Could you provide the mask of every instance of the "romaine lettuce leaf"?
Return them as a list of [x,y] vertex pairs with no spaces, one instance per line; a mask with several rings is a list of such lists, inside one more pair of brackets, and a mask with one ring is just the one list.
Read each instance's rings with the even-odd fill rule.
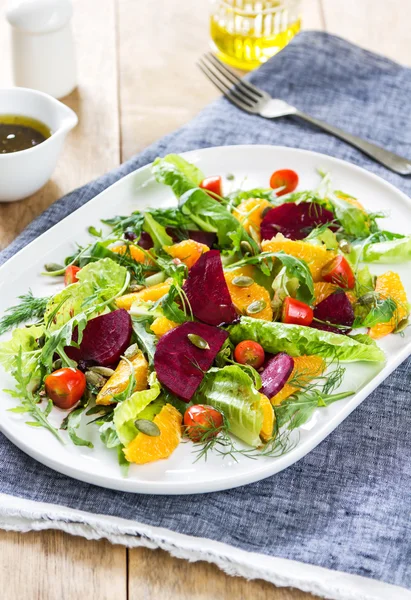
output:
[[200,387],[195,396],[195,403],[209,404],[224,414],[229,424],[230,432],[251,446],[257,447],[261,444],[260,433],[263,421],[263,411],[260,404],[260,395],[254,386],[253,380],[239,366],[233,365],[222,368],[212,368],[206,374]]
[[152,168],[152,172],[157,182],[170,186],[177,198],[181,197],[187,191],[197,187],[204,178],[203,172],[194,165],[190,163],[180,156],[175,154],[170,154],[163,158],[157,158],[154,162]]
[[120,442],[126,446],[138,435],[138,431],[134,424],[135,421],[143,410],[160,395],[161,389],[155,373],[151,373],[149,380],[150,389],[135,392],[126,400],[118,404],[115,408],[113,422]]
[[0,343],[0,363],[6,371],[14,371],[16,367],[18,357],[21,356],[21,366],[22,374],[27,378],[31,375],[32,379],[40,375],[40,368],[39,361],[40,349],[37,341],[44,333],[44,326],[32,326],[30,327],[17,329],[13,330],[11,339]]
[[411,236],[404,236],[385,241],[364,244],[360,242],[353,245],[350,255],[350,259],[354,264],[359,260],[368,263],[380,263],[384,264],[391,263],[393,264],[411,261]]
[[369,345],[348,336],[319,330],[310,327],[258,320],[248,317],[242,317],[240,322],[229,327],[230,338],[232,342],[236,344],[244,340],[254,340],[259,342],[263,347],[265,351],[272,353],[285,352],[291,356],[312,355],[316,354],[325,358],[334,358],[343,362],[366,361],[382,362],[386,359],[383,352],[378,346]]
[[52,331],[59,329],[64,325],[74,316],[86,310],[92,315],[94,307],[113,299],[123,291],[127,284],[129,277],[127,269],[108,258],[103,259],[87,264],[77,273],[78,282],[70,285],[51,298],[47,305],[45,313],[45,323],[50,322],[48,328]]

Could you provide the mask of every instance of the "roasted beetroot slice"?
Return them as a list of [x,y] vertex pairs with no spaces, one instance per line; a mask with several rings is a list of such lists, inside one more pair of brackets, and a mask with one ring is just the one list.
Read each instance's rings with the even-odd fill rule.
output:
[[142,231],[137,245],[146,250],[153,248],[154,244],[150,234],[144,231]]
[[285,385],[294,367],[294,359],[285,353],[279,353],[268,360],[261,375],[263,385],[260,391],[269,398],[271,398],[277,394]]
[[[170,331],[161,337],[157,345],[154,360],[155,368],[159,381],[173,393],[188,403],[203,380],[204,374],[211,366],[217,354],[228,336],[227,332],[216,327],[196,322],[187,322]],[[200,337],[208,343],[209,349],[200,349],[188,338],[189,333]]]
[[299,204],[291,203],[285,203],[268,211],[262,221],[260,230],[262,239],[271,239],[279,232],[289,239],[298,240],[305,238],[315,227],[334,221],[334,216],[332,212],[313,202],[303,202]]
[[199,320],[210,325],[216,326],[221,324],[234,322],[238,317],[234,306],[225,280],[219,251],[215,250],[210,250],[201,256],[200,258],[191,269],[183,288],[190,303],[194,316]]
[[[65,350],[69,357],[77,362],[81,361],[91,361],[103,366],[116,365],[122,355],[129,345],[132,332],[132,325],[130,316],[127,311],[123,309],[119,309],[110,313],[99,316],[89,321],[83,333],[83,338],[79,349],[72,347],[66,347]],[[76,339],[75,334],[72,338]]]
[[[318,329],[331,332],[343,334],[348,334],[351,330],[355,318],[352,306],[346,294],[342,290],[334,293],[318,304],[314,310],[314,319],[311,326]],[[317,318],[321,322],[316,321]]]

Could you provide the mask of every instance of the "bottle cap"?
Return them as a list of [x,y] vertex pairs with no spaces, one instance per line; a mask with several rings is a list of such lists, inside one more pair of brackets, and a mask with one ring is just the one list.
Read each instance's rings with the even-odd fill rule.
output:
[[10,0],[6,12],[6,17],[9,23],[17,29],[30,33],[46,33],[58,30],[65,26],[71,19],[73,12],[72,0]]

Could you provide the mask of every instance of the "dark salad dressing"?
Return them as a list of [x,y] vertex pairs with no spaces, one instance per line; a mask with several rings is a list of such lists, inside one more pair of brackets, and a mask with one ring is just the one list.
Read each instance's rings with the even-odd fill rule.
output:
[[51,136],[51,132],[45,124],[33,118],[17,115],[0,115],[0,154],[13,153],[31,148],[43,142]]

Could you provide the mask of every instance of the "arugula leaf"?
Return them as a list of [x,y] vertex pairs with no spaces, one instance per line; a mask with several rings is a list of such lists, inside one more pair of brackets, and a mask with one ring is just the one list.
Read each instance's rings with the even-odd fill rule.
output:
[[107,448],[111,449],[116,448],[119,446],[123,447],[118,437],[116,429],[113,421],[106,421],[99,427],[100,438],[103,443]]
[[82,416],[87,408],[87,404],[83,404],[69,413],[69,414],[64,420],[60,428],[67,431],[70,438],[74,445],[87,447],[92,448],[95,446],[89,441],[85,440],[78,436],[76,431],[79,427],[81,423]]
[[81,344],[83,332],[87,324],[87,317],[85,313],[80,313],[71,319],[59,329],[54,329],[46,328],[44,332],[46,337],[46,341],[41,351],[39,359],[40,363],[46,367],[51,372],[54,359],[54,354],[58,354],[62,360],[64,367],[75,367],[76,363],[69,358],[66,353],[64,348],[72,344],[73,333],[76,328],[77,335],[77,344]]
[[260,394],[254,386],[253,379],[237,365],[232,365],[221,368],[212,368],[206,374],[200,387],[197,391],[194,398],[195,403],[209,404],[224,414],[229,425],[230,432],[251,446],[257,447],[261,444],[260,433],[263,421],[263,412],[260,402]]
[[356,318],[352,328],[366,327],[370,328],[379,323],[388,323],[392,318],[397,308],[397,303],[391,298],[382,298],[376,293],[370,292],[366,295],[371,297],[371,301],[366,305],[361,305],[361,297],[355,304],[354,309]]
[[145,354],[151,367],[154,363],[154,358],[156,347],[157,340],[155,334],[147,332],[147,323],[149,323],[150,319],[144,318],[140,318],[132,316],[132,328],[138,344],[140,348]]
[[184,233],[184,231],[196,229],[196,225],[185,215],[183,213],[179,207],[172,208],[152,209],[148,211],[153,218],[161,225],[165,227],[172,227]]
[[5,390],[12,396],[20,400],[19,406],[9,410],[10,412],[19,413],[27,413],[35,420],[27,422],[29,426],[42,427],[46,429],[51,433],[62,443],[64,443],[56,428],[52,426],[48,420],[49,415],[53,405],[50,399],[43,411],[39,404],[41,400],[39,396],[34,394],[33,387],[32,372],[28,371],[27,366],[27,361],[22,359],[24,355],[22,346],[21,345],[14,359],[14,365],[13,376],[17,382],[16,386],[16,390]]
[[172,238],[168,235],[164,226],[159,224],[153,217],[150,213],[146,213],[144,223],[143,230],[149,233],[153,241],[155,250],[159,250],[164,246],[173,244]]
[[152,168],[152,172],[157,182],[170,186],[177,197],[181,197],[187,191],[197,187],[204,178],[202,171],[179,155],[174,154],[170,154],[163,158],[157,158],[154,162]]
[[345,362],[362,361],[360,360],[381,362],[385,360],[385,356],[382,350],[377,346],[371,346],[357,340],[353,337],[302,326],[259,320],[248,317],[242,317],[240,323],[232,325],[228,328],[231,341],[236,344],[244,340],[253,340],[259,342],[266,352],[274,353],[285,352],[291,356],[311,355],[316,354],[325,358],[334,358]]
[[103,223],[112,227],[113,233],[114,235],[121,236],[127,231],[131,231],[137,236],[137,240],[140,237],[144,221],[145,214],[139,211],[134,211],[131,215],[127,216],[117,216],[111,219],[102,220]]

